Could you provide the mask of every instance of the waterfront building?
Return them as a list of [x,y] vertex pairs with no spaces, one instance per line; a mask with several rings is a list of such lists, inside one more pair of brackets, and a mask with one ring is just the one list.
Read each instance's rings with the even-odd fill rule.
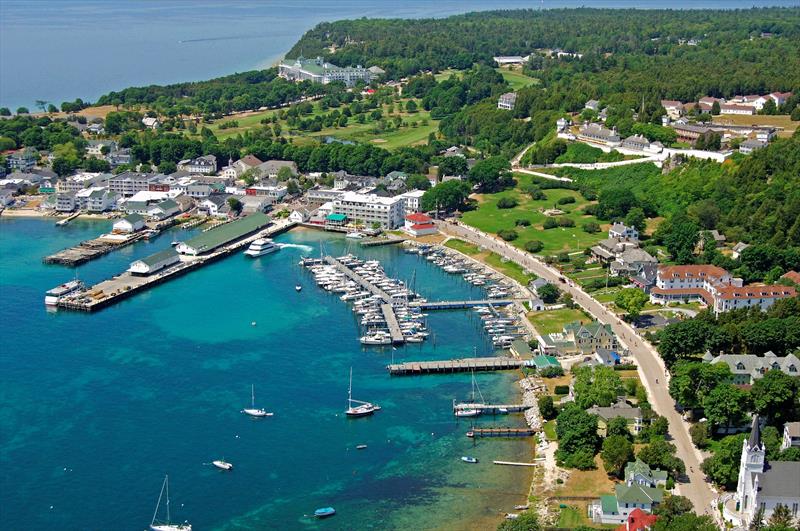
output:
[[562,332],[542,335],[537,338],[539,342],[541,352],[545,354],[558,354],[562,355],[579,353],[587,355],[592,354],[599,349],[616,350],[619,346],[610,325],[601,323],[596,320],[588,323],[574,322],[564,326]]
[[793,518],[797,518],[800,504],[800,462],[778,461],[767,461],[765,446],[760,437],[759,415],[754,415],[752,422],[750,436],[743,441],[739,472],[735,497],[723,506],[723,516],[735,526],[749,526],[757,512],[761,512],[765,522],[769,519],[777,505],[781,504],[789,508]]
[[76,201],[74,192],[67,192],[63,193],[56,193],[56,202],[55,207],[57,212],[73,212],[76,208]]
[[367,225],[377,224],[384,229],[395,229],[404,224],[405,201],[399,197],[381,197],[374,194],[363,194],[355,192],[345,192],[343,195],[332,201],[333,213],[344,215],[350,220],[356,222],[361,222]]
[[110,190],[124,197],[129,197],[141,191],[148,191],[152,182],[156,184],[159,180],[159,176],[151,173],[143,173],[127,171],[112,177],[108,181],[108,185]]
[[112,174],[95,172],[80,172],[74,175],[68,176],[56,182],[56,192],[60,193],[77,192],[85,188],[93,186],[110,180],[113,176]]
[[173,216],[181,212],[181,209],[178,203],[172,199],[166,199],[147,208],[147,215],[158,220],[162,220]]
[[179,262],[180,260],[179,254],[172,248],[169,248],[152,255],[135,261],[130,264],[128,271],[135,275],[150,275]]
[[339,189],[315,188],[307,190],[306,197],[309,202],[320,202],[322,203],[334,200],[340,197],[344,194],[344,190]]
[[198,211],[210,217],[227,217],[230,212],[230,208],[228,204],[228,198],[231,197],[226,194],[211,194],[198,203]]
[[762,356],[758,356],[751,354],[721,354],[715,357],[708,351],[703,358],[703,362],[712,364],[723,363],[729,366],[732,376],[732,383],[736,385],[751,385],[758,379],[762,378],[765,373],[770,370],[779,370],[785,374],[795,377],[800,376],[800,359],[795,355],[791,353],[783,357],[779,357],[770,350]]
[[117,198],[117,194],[104,187],[93,187],[76,193],[76,198],[81,196],[84,192],[88,192],[86,199],[85,208],[87,211],[96,213],[105,212],[112,209],[116,206]]
[[300,57],[293,61],[286,59],[280,62],[278,68],[280,77],[293,81],[302,81],[306,80],[316,83],[326,84],[336,81],[344,82],[346,86],[353,86],[359,81],[369,84],[373,77],[373,73],[359,65],[352,67],[340,67],[326,61],[319,57],[312,59],[307,59]]
[[114,232],[131,234],[140,230],[145,227],[145,221],[142,215],[136,214],[129,214],[121,219],[114,222],[112,227]]
[[191,173],[207,175],[213,174],[217,172],[217,161],[215,155],[207,155],[191,159],[185,159],[178,162],[177,167],[178,171],[185,171]]
[[427,215],[420,213],[414,213],[405,216],[405,222],[402,230],[413,237],[418,237],[437,233],[438,230],[432,219]]
[[413,190],[403,193],[398,197],[402,198],[405,204],[405,209],[406,213],[413,213],[421,211],[421,200],[425,192],[426,191],[420,190]]
[[270,219],[265,213],[257,212],[202,233],[184,242],[179,243],[176,247],[176,251],[180,254],[195,256],[211,252],[222,246],[244,237],[262,229],[269,224]]

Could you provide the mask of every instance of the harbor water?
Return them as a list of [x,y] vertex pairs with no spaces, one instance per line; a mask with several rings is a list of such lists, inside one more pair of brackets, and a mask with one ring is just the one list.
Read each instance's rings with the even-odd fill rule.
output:
[[[473,421],[452,417],[452,399],[467,400],[472,382],[469,374],[390,377],[385,366],[394,361],[441,359],[488,355],[492,349],[473,311],[431,312],[427,323],[432,335],[424,343],[399,347],[361,348],[357,321],[348,304],[317,287],[298,261],[303,254],[353,254],[381,261],[388,275],[406,280],[428,300],[480,298],[483,291],[394,246],[363,248],[339,235],[296,229],[275,239],[291,245],[256,260],[237,254],[92,314],[45,311],[44,291],[75,276],[73,269],[41,264],[41,257],[108,230],[108,222],[76,222],[58,229],[51,220],[19,219],[0,221],[0,320],[4,337],[0,353],[0,452],[2,504],[0,518],[5,529],[138,530],[149,525],[164,475],[169,473],[172,521],[189,521],[197,529],[488,529],[528,495],[530,468],[494,466],[491,460],[530,461],[532,445],[530,440],[470,439],[464,436]],[[184,239],[191,233],[174,228],[151,242],[139,242],[79,267],[78,277],[91,284],[124,270],[132,260],[168,247],[173,239]],[[518,402],[514,373],[480,373],[475,377],[487,402]],[[368,419],[346,419],[349,367],[353,367],[353,397],[378,403],[383,409]],[[276,413],[273,418],[252,419],[239,412],[250,403],[250,385],[255,384],[256,404]],[[524,426],[521,415],[478,418],[476,425]],[[306,516],[325,506],[336,507],[337,516],[322,522]],[[234,470],[225,473],[208,464],[219,458],[234,463]],[[461,462],[463,454],[479,458],[478,465]]]

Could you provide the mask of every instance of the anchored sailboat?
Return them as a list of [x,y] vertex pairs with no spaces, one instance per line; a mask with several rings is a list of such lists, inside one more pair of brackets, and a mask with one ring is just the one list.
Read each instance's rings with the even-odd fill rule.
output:
[[255,417],[264,417],[273,416],[273,412],[267,412],[264,408],[255,408],[254,393],[254,385],[251,384],[251,408],[246,408],[241,411],[248,415]]
[[368,416],[381,409],[378,405],[368,402],[360,401],[352,399],[352,366],[350,372],[350,382],[348,394],[348,407],[345,413],[350,417],[359,417]]
[[[172,524],[170,518],[170,505],[168,481],[168,475],[165,475],[165,477],[154,514],[149,529],[152,531],[191,531],[192,527],[189,523],[178,524]],[[156,518],[157,518],[162,497],[166,492],[166,522],[160,523],[156,523]]]
[[[455,408],[455,416],[460,417],[475,417],[481,415],[481,410],[475,407],[462,408]],[[459,406],[472,405],[472,406],[476,405],[475,398],[476,389],[481,399],[482,404],[484,401],[482,395],[476,381],[473,370],[472,375],[472,386],[470,403],[464,404],[459,404]]]

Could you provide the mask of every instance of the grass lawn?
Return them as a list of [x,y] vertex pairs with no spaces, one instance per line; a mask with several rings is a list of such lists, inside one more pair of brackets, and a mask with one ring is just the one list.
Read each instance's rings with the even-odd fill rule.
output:
[[480,250],[476,245],[457,239],[450,239],[444,245],[472,257],[488,265],[520,283],[524,286],[530,281],[535,279],[536,275],[528,273],[519,265],[515,262],[509,261],[504,262],[498,254]]
[[446,69],[434,75],[435,80],[438,82],[448,79],[451,75],[456,74],[460,78],[463,73],[463,70],[451,69]]
[[584,515],[586,511],[581,511],[577,506],[568,506],[560,510],[557,527],[562,528],[572,528],[588,524],[587,520]]
[[550,333],[561,332],[564,325],[576,321],[587,321],[591,319],[579,309],[562,308],[564,309],[551,310],[542,312],[533,312],[528,314],[528,319],[534,326],[539,334],[546,334]]
[[557,403],[563,395],[555,395],[555,386],[568,386],[572,379],[572,375],[568,373],[561,376],[552,378],[544,378],[542,379],[547,389],[548,394],[552,395],[555,403]]
[[521,69],[513,70],[509,68],[498,67],[497,70],[509,84],[512,90],[515,91],[519,89],[530,85],[539,83],[538,79],[530,77],[522,73]]
[[558,485],[554,491],[553,495],[576,496],[597,496],[614,492],[614,482],[609,479],[603,467],[602,461],[598,453],[595,457],[596,468],[593,470],[579,471],[581,470],[570,470],[570,476],[563,485]]
[[[576,191],[564,189],[554,189],[544,190],[547,199],[534,201],[528,195],[521,192],[520,188],[531,182],[531,176],[523,174],[514,174],[518,182],[516,187],[499,193],[477,195],[478,207],[474,210],[464,213],[462,221],[489,233],[495,233],[503,229],[515,229],[520,237],[510,243],[523,249],[526,242],[537,239],[544,243],[544,248],[540,254],[556,254],[563,251],[570,252],[581,251],[606,237],[605,232],[590,234],[582,230],[583,224],[592,221],[600,224],[603,231],[608,225],[602,223],[593,216],[584,215],[582,209],[590,203]],[[576,226],[572,227],[560,227],[544,230],[543,224],[547,216],[541,211],[556,207],[566,212],[563,216],[572,220]],[[516,207],[508,209],[498,209],[497,204],[502,197],[508,197],[516,199],[518,203]],[[565,197],[575,198],[575,203],[557,205],[557,201]],[[530,227],[516,226],[515,222],[522,219],[529,221]]]
[[759,125],[780,127],[784,129],[778,132],[779,137],[789,137],[797,128],[800,123],[791,121],[789,115],[720,115],[713,117],[713,123],[717,124],[750,125],[754,124]]
[[556,429],[556,424],[555,420],[551,420],[546,422],[543,426],[543,430],[548,441],[553,441],[557,440]]

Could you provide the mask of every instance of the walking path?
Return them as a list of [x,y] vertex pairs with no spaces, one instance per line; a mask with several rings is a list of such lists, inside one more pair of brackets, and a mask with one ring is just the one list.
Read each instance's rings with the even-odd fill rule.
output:
[[590,296],[579,287],[556,270],[548,266],[531,255],[474,228],[445,221],[437,221],[440,230],[447,234],[461,238],[488,249],[514,261],[544,279],[554,283],[562,290],[572,295],[574,301],[601,322],[609,324],[637,361],[639,376],[648,393],[654,410],[668,419],[669,433],[677,449],[677,454],[685,463],[688,482],[679,484],[678,492],[692,501],[696,512],[717,517],[715,503],[717,495],[705,478],[700,468],[702,456],[692,443],[687,424],[675,409],[675,404],[668,392],[668,378],[663,361],[652,346],[641,338],[633,328],[619,319],[613,312]]

